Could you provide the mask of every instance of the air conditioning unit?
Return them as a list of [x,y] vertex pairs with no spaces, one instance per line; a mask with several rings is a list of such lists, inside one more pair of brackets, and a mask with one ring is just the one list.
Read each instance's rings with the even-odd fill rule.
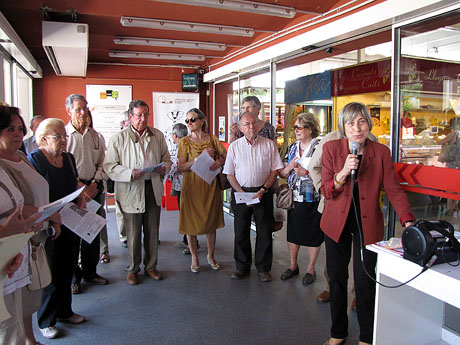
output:
[[89,37],[88,33],[89,29],[88,24],[55,22],[47,21],[42,21],[42,44],[47,55],[56,74],[60,76],[86,76],[88,55]]

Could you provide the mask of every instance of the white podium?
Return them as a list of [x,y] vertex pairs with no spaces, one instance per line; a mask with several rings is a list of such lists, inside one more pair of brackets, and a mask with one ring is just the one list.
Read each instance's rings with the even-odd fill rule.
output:
[[[376,296],[373,345],[422,345],[447,344],[456,345],[460,344],[460,337],[443,327],[444,302],[460,309],[460,266],[454,267],[448,264],[439,264],[432,267],[408,284],[398,288],[387,288],[377,285],[376,290]],[[378,254],[377,267],[377,280],[387,285],[395,285],[408,280],[416,275],[422,270],[421,266],[404,259],[396,253],[391,253],[372,243],[366,248]]]

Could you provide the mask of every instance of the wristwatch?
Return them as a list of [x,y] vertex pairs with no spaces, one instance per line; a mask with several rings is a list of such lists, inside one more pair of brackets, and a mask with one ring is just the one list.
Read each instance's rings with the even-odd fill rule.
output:
[[267,189],[264,185],[259,189],[263,190],[262,189],[264,190],[264,195],[267,191],[268,193],[268,187]]

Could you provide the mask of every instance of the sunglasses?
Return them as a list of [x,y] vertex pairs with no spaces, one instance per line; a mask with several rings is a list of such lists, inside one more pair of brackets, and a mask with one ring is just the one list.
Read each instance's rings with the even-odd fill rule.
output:
[[185,119],[185,122],[186,124],[193,123],[197,120],[199,119],[197,118],[191,117],[193,118],[187,119]]
[[293,128],[295,130],[300,130],[308,128],[308,126],[302,126],[294,125]]

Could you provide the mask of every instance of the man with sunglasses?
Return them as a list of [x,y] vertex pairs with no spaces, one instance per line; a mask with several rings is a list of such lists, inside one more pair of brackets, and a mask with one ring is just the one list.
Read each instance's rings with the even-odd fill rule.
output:
[[[65,102],[66,112],[70,118],[69,122],[66,126],[66,131],[68,136],[67,145],[67,151],[73,154],[75,158],[79,179],[79,187],[84,186],[86,193],[101,205],[105,204],[105,198],[103,182],[107,177],[104,172],[102,166],[105,154],[105,143],[103,137],[91,127],[89,127],[87,102],[84,96],[80,94],[72,94],[67,97]],[[108,279],[101,276],[96,271],[100,255],[100,234],[98,234],[90,245],[85,241],[80,239],[77,243],[76,255],[74,267],[74,275],[72,287],[72,293],[77,294],[81,292],[80,284],[82,279],[86,282],[99,285],[104,285],[108,283]],[[105,218],[106,214],[103,206],[96,213]],[[80,251],[81,267],[78,264],[78,254]]]
[[[126,230],[129,258],[129,262],[127,280],[130,285],[135,285],[139,283],[138,275],[142,258],[142,234],[144,243],[145,256],[143,261],[145,275],[155,280],[162,280],[163,276],[156,268],[157,264],[158,244],[158,234],[160,218],[161,200],[163,193],[162,179],[171,166],[171,160],[166,141],[162,132],[147,125],[149,117],[149,107],[143,100],[133,100],[129,105],[129,117],[130,125],[110,138],[103,166],[105,171],[110,178],[115,181],[115,196],[120,208]],[[142,169],[154,166],[163,163],[161,167],[150,173],[144,173]]]
[[[261,282],[269,282],[273,279],[270,274],[273,256],[272,249],[273,196],[271,187],[283,166],[277,147],[273,141],[258,135],[257,125],[258,117],[251,112],[245,112],[240,116],[239,127],[245,136],[231,143],[229,147],[223,172],[227,177],[233,189],[232,194],[232,207],[235,215],[234,224],[235,239],[234,244],[234,254],[236,269],[232,275],[231,279],[240,280],[249,275],[252,262],[252,252],[250,238],[250,227],[252,214],[254,215],[256,226],[255,264]],[[251,206],[244,203],[237,204],[233,192],[244,192],[255,193],[254,197],[261,201]]]

